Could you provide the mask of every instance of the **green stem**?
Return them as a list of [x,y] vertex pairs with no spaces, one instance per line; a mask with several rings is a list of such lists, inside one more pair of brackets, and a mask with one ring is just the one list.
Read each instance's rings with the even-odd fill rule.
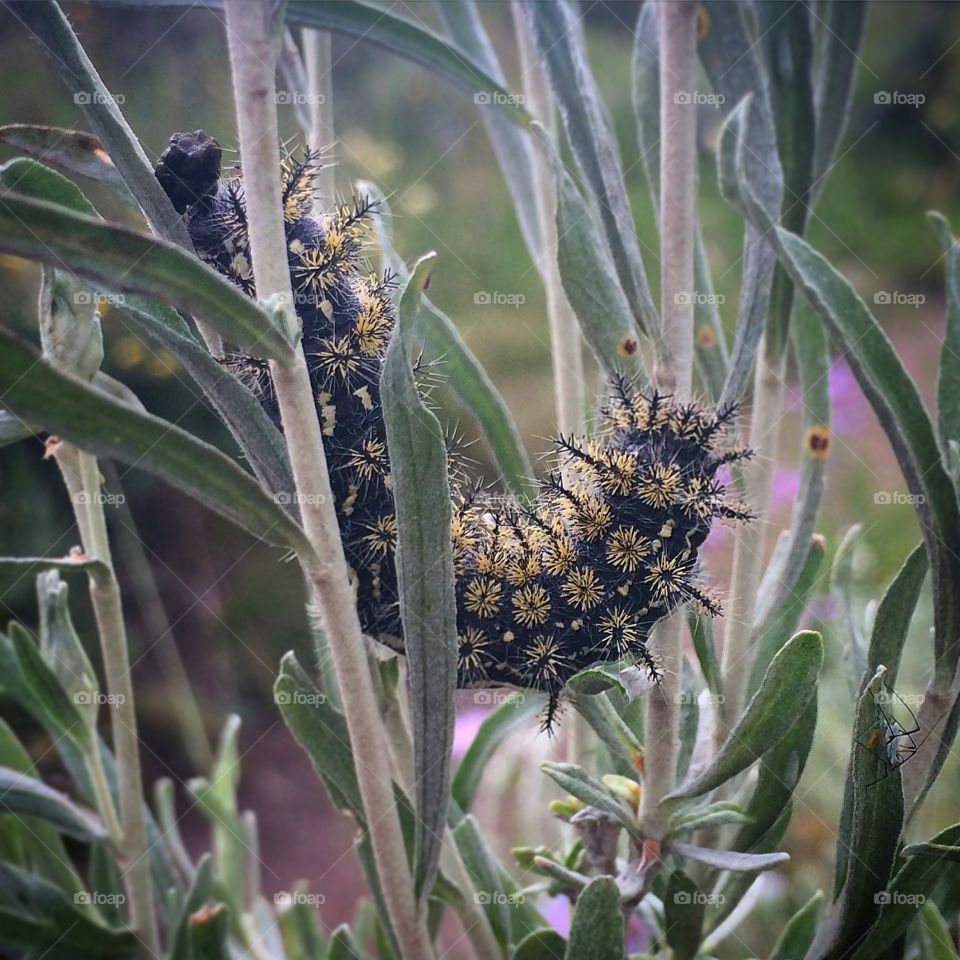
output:
[[747,498],[755,519],[740,530],[734,549],[730,586],[730,607],[724,619],[724,639],[721,657],[724,700],[719,706],[719,722],[715,725],[716,747],[720,745],[741,711],[752,652],[752,636],[759,583],[763,572],[770,488],[780,432],[783,389],[783,360],[770,362],[765,344],[761,343],[756,363],[750,431],[750,445],[756,453],[748,475]]
[[[79,455],[79,465],[88,519],[88,541],[84,543],[85,553],[107,565],[109,572],[105,577],[90,579],[90,594],[99,633],[108,693],[111,698],[111,729],[116,762],[122,844],[121,849],[131,925],[138,935],[143,952],[148,956],[159,954],[159,942],[156,915],[153,902],[146,824],[143,815],[143,794],[134,699],[127,640],[119,588],[113,570],[109,541],[100,493],[100,473],[96,457],[81,451]],[[98,756],[92,759],[91,775],[96,779]]]
[[[354,755],[359,758],[357,776],[375,860],[391,924],[405,960],[427,960],[435,954],[414,896],[414,887],[393,795],[389,753],[377,704],[336,517],[327,464],[306,361],[301,348],[289,363],[271,362],[270,368],[288,446],[302,520],[311,548],[299,557],[321,614],[341,692]],[[280,193],[275,78],[278,33],[268,5],[228,0],[225,6],[228,43],[233,74],[254,274],[259,296],[289,310],[289,323],[295,324]]]
[[[689,397],[692,380],[694,312],[693,304],[696,203],[696,109],[677,93],[696,89],[696,27],[697,3],[693,0],[679,0],[659,6],[660,52],[660,124],[662,135],[660,159],[661,311],[662,331],[657,344],[654,380],[659,391]],[[661,684],[644,700],[645,770],[640,818],[646,836],[661,841],[667,825],[660,801],[674,783],[676,770],[684,613],[678,610],[654,629],[650,650],[659,661],[664,675]]]

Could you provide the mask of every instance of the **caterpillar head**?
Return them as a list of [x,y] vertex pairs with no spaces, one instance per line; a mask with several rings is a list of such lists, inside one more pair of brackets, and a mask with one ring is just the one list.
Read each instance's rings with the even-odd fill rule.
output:
[[161,156],[155,170],[157,178],[177,212],[182,214],[191,206],[214,191],[220,178],[222,152],[218,141],[201,130],[190,133],[175,133],[170,138],[168,147]]

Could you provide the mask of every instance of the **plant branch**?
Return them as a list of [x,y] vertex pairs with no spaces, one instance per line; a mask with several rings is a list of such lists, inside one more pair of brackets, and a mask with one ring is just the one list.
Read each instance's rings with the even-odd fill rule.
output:
[[[382,889],[392,926],[405,960],[426,960],[434,954],[426,929],[417,912],[412,881],[393,795],[389,753],[367,662],[365,648],[340,537],[319,424],[302,348],[289,363],[271,363],[271,370],[288,446],[303,523],[312,551],[300,558],[314,594],[329,642],[357,766],[357,776]],[[259,296],[292,313],[293,298],[289,279],[278,170],[279,160],[274,68],[277,50],[277,36],[268,5],[229,0],[225,5],[229,50],[233,74],[255,280]]]
[[783,388],[783,360],[771,361],[764,343],[760,343],[756,363],[750,432],[750,443],[755,453],[746,484],[748,501],[754,520],[740,529],[734,549],[730,586],[730,608],[724,619],[724,637],[721,658],[724,700],[719,706],[719,719],[715,731],[717,748],[722,743],[742,707],[752,650],[752,638],[758,589],[763,571],[769,497],[780,431]]
[[[559,433],[569,436],[581,430],[585,408],[584,373],[581,336],[577,320],[562,287],[557,259],[556,199],[552,172],[541,147],[537,146],[531,151],[536,210],[541,238],[540,273],[544,280],[550,335],[556,417]],[[536,55],[527,20],[516,0],[512,9],[528,111],[554,138],[556,131],[556,116],[546,77]]]
[[[90,594],[99,633],[108,692],[112,700],[110,720],[116,762],[120,820],[122,865],[130,906],[130,921],[148,957],[159,953],[157,922],[153,900],[147,832],[143,811],[144,802],[134,697],[127,639],[119,587],[114,573],[101,496],[99,467],[96,456],[80,451],[79,465],[85,504],[88,540],[82,545],[88,555],[106,564],[109,570],[108,577],[90,577]],[[99,755],[90,759],[94,780],[103,773]],[[100,751],[95,739],[91,750]],[[98,792],[104,789],[101,781]]]
[[[692,379],[694,311],[693,303],[696,200],[696,108],[678,93],[696,88],[696,28],[697,6],[696,0],[679,0],[659,5],[660,52],[660,122],[662,134],[660,161],[661,306],[662,330],[657,345],[654,380],[662,392],[690,395]],[[660,802],[675,780],[679,718],[678,695],[682,663],[683,611],[678,611],[655,628],[650,649],[662,664],[663,680],[645,699],[645,771],[640,816],[645,836],[661,841],[667,827]]]

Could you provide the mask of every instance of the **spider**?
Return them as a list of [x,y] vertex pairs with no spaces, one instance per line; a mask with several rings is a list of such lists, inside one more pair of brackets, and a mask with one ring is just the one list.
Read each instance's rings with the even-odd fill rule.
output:
[[903,706],[910,715],[911,725],[909,729],[890,711],[885,710],[881,703],[877,701],[876,706],[884,725],[884,729],[873,732],[864,743],[858,740],[857,743],[875,757],[883,768],[882,774],[866,786],[871,787],[887,778],[893,771],[898,769],[914,756],[935,728],[936,723],[919,742],[915,740],[915,735],[921,731],[916,715],[907,703],[894,691],[889,691]]

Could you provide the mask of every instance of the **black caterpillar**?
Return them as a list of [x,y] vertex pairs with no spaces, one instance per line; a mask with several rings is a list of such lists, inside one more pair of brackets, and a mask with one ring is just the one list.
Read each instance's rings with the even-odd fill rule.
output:
[[[682,603],[692,600],[712,615],[720,606],[698,582],[698,552],[714,519],[747,520],[750,514],[728,498],[716,473],[722,465],[748,457],[749,451],[725,447],[726,427],[735,415],[732,407],[711,412],[656,394],[646,396],[618,378],[594,438],[558,438],[558,473],[548,477],[530,509],[475,493],[456,493],[451,535],[457,586],[460,687],[507,685],[548,693],[547,726],[551,723],[567,680],[581,669],[600,662],[638,660],[655,676],[658,669],[645,644],[653,625]],[[402,651],[403,647],[395,567],[396,525],[379,385],[382,362],[394,322],[390,277],[368,274],[363,267],[363,229],[370,205],[362,201],[339,206],[319,220],[311,216],[315,159],[285,160],[282,181],[289,265],[346,556],[356,578],[358,612],[363,631]],[[255,293],[241,179],[220,180],[221,149],[214,139],[199,131],[173,135],[156,168],[157,178],[186,222],[197,254],[253,297]],[[266,362],[236,355],[227,361],[254,391],[279,427],[280,420]]]

